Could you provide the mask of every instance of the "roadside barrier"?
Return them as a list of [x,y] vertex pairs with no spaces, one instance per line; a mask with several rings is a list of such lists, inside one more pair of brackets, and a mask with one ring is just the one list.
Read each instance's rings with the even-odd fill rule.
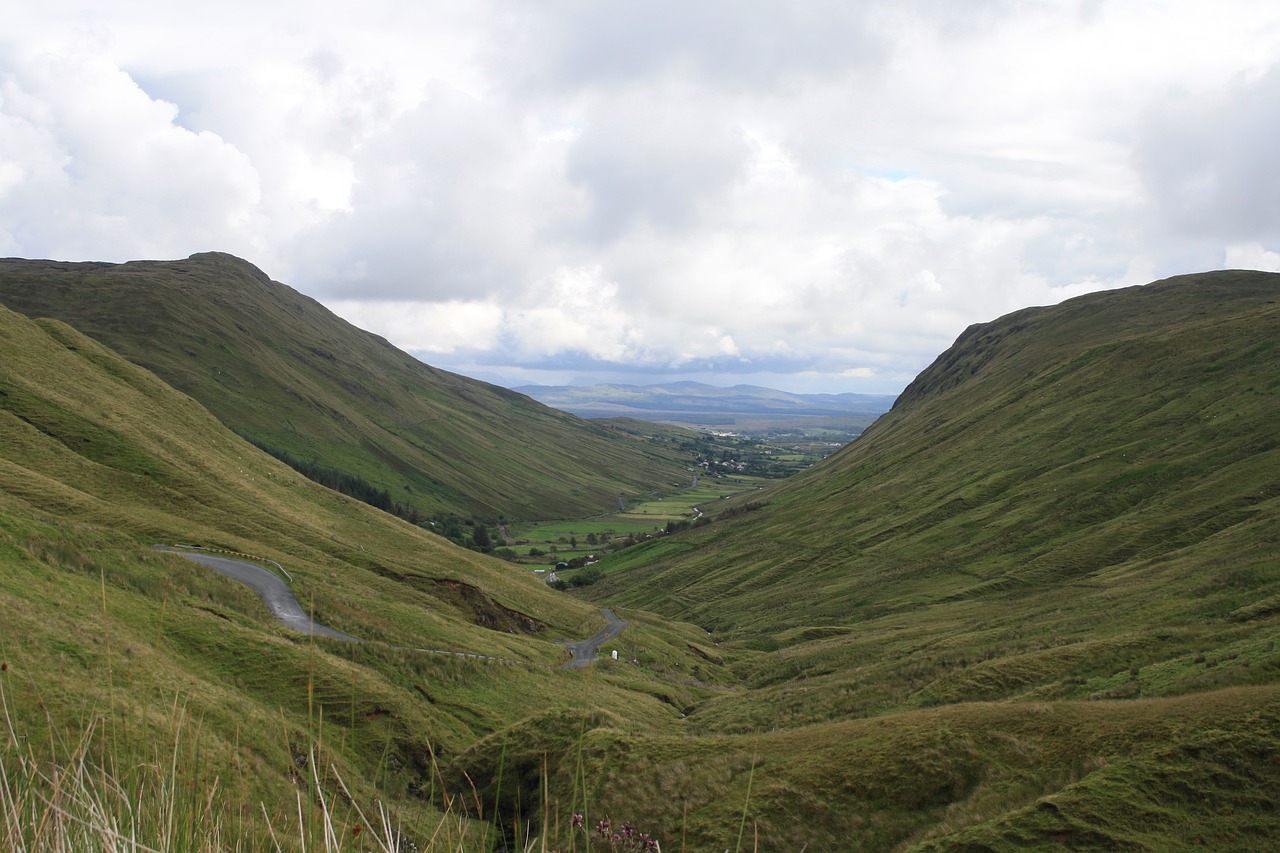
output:
[[291,576],[283,566],[274,560],[257,555],[248,554],[241,552],[223,549],[217,549],[200,546],[180,544],[175,544],[166,547],[177,548],[207,552],[232,555],[262,562],[268,563],[280,570],[292,585],[293,581]]

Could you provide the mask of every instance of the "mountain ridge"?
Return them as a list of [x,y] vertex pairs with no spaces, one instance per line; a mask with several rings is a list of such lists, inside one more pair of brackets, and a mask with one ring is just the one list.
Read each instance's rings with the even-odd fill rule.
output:
[[895,396],[845,392],[837,394],[821,393],[800,394],[762,386],[744,384],[717,386],[687,380],[677,382],[636,385],[621,383],[599,383],[592,385],[523,385],[513,389],[554,407],[585,417],[624,415],[653,419],[665,419],[682,423],[732,415],[807,416],[842,416],[872,418],[888,411]]
[[[315,301],[272,279],[249,262],[221,253],[199,253],[185,260],[86,264],[15,259],[0,261],[0,303],[30,315],[55,317],[81,329],[200,401],[237,432],[284,454],[358,476],[396,501],[425,515],[457,514],[530,519],[587,515],[612,505],[620,492],[649,493],[683,477],[684,460],[674,452],[605,425],[587,423],[517,393],[431,367],[396,349],[387,340],[349,325]],[[502,424],[519,425],[520,441]]]

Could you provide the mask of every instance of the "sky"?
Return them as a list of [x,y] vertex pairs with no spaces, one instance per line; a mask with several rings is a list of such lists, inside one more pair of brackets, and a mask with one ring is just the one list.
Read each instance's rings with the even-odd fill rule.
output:
[[228,251],[434,366],[507,385],[696,380],[718,385],[750,383],[800,392],[897,393],[970,324],[1093,291],[1217,268],[1280,269],[1280,5],[1271,0],[758,0],[311,1],[0,0],[0,256],[116,261],[181,258],[200,251]]

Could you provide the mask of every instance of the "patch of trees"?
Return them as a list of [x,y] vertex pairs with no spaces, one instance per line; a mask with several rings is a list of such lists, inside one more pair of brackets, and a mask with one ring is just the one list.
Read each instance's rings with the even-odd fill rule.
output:
[[669,520],[665,528],[665,534],[672,534],[695,527],[702,526],[710,523],[710,518],[704,515],[696,519],[690,520]]
[[551,584],[552,587],[561,591],[573,588],[578,588],[591,585],[603,578],[603,572],[595,566],[590,566],[567,577],[558,579]]
[[761,502],[749,502],[726,509],[717,516],[717,519],[727,519],[764,508],[765,504]]
[[[485,521],[472,518],[468,520],[453,514],[435,519],[428,528],[459,546],[484,553],[494,555],[504,559],[514,560],[516,556],[515,552],[509,548],[499,547],[494,535]],[[502,524],[503,520],[499,517],[498,524]]]
[[[242,436],[247,441],[317,483],[438,534],[462,547],[514,561],[518,557],[513,550],[499,546],[484,520],[463,518],[456,515],[451,515],[430,519],[414,507],[404,505],[394,500],[387,489],[378,487],[356,475],[310,461],[303,460],[285,451],[248,436]],[[505,523],[500,517],[496,524]]]

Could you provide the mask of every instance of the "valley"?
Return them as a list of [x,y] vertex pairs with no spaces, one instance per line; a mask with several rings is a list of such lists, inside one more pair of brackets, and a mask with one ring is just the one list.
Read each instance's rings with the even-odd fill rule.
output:
[[[1280,442],[1273,426],[1280,407],[1280,274],[1208,272],[1023,310],[967,329],[857,440],[780,478],[705,469],[681,442],[704,443],[698,432],[633,421],[587,422],[520,396],[418,365],[235,258],[203,254],[187,261],[113,266],[0,261],[0,437],[0,837],[10,849],[85,849],[118,849],[122,836],[162,850],[597,850],[596,821],[629,822],[673,850],[1264,849],[1280,832]],[[285,566],[303,618],[342,635],[290,630],[252,590],[153,542],[193,542]],[[400,513],[318,484],[262,445],[387,491]],[[137,336],[144,314],[165,327],[199,315],[219,334]],[[555,589],[531,570],[596,554]],[[564,668],[576,646],[591,665]]]
[[495,549],[494,554],[518,563],[546,568],[560,563],[591,559],[687,528],[715,510],[719,504],[745,492],[758,491],[771,481],[760,477],[722,475],[713,477],[699,476],[697,484],[678,489],[672,484],[672,493],[628,503],[625,496],[620,496],[620,502],[628,508],[590,517],[508,527],[505,548]]

